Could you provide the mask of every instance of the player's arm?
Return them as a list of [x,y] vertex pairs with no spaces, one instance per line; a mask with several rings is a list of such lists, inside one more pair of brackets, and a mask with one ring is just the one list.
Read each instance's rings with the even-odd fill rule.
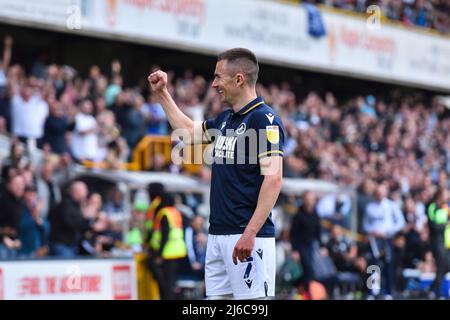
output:
[[164,72],[159,70],[151,74],[148,78],[152,91],[156,96],[158,100],[161,104],[166,114],[171,127],[175,130],[181,129],[186,131],[182,134],[186,139],[185,143],[201,143],[205,140],[202,128],[202,123],[193,121],[180,110],[167,89],[167,74]]
[[264,179],[259,194],[256,208],[243,234],[236,245],[233,254],[233,261],[236,265],[238,259],[242,262],[246,261],[247,257],[251,256],[256,236],[259,231],[266,221],[271,211],[275,204],[280,192],[282,184],[282,164],[283,158],[276,155],[260,159],[261,174],[264,174]]

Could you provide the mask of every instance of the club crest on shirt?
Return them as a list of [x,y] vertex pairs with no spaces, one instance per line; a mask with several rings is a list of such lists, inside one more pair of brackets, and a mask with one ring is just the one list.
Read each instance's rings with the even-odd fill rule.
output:
[[236,132],[237,135],[240,135],[244,133],[246,129],[246,125],[245,123],[241,123],[238,128],[237,128],[235,132]]
[[268,141],[273,144],[278,144],[279,142],[279,127],[277,126],[266,126],[266,130],[267,136]]

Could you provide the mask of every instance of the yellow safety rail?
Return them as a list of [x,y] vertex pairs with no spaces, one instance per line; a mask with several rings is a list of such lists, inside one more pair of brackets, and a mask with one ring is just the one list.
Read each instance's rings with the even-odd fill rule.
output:
[[[134,149],[132,153],[132,161],[129,163],[124,163],[120,168],[121,170],[141,171],[152,170],[154,167],[156,157],[163,156],[163,165],[171,164],[171,158],[172,142],[170,136],[148,135],[143,138]],[[192,145],[188,146],[183,150],[184,154],[183,169],[188,174],[195,174],[199,173],[202,167],[203,159],[203,153],[208,144],[204,144],[202,145]],[[105,161],[97,162],[85,160],[81,163],[88,168],[105,169],[111,169],[110,164]]]

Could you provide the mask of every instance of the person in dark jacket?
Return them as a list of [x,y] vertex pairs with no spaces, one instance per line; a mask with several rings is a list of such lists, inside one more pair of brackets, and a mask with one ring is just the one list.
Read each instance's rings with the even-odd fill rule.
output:
[[24,205],[20,224],[19,235],[21,243],[21,247],[18,254],[20,258],[32,258],[44,256],[48,253],[48,240],[49,226],[48,221],[40,216],[40,212],[45,203],[40,199],[38,199],[37,188],[33,185],[25,187],[24,201]]
[[70,125],[68,121],[64,115],[60,102],[56,101],[49,101],[50,113],[48,117],[45,122],[44,129],[44,137],[43,141],[49,145],[52,151],[57,154],[68,152],[68,148],[65,141],[65,135],[66,131],[70,130]]
[[75,257],[78,253],[78,246],[83,235],[89,226],[89,221],[83,217],[82,206],[87,199],[88,189],[85,183],[80,181],[74,181],[70,187],[69,197],[64,199],[61,204],[57,206],[50,216],[51,229],[50,240],[51,254],[60,257]]
[[22,199],[24,194],[25,186],[25,179],[20,175],[17,174],[10,177],[6,187],[1,194],[0,203],[0,260],[5,259],[10,259],[15,257],[21,244],[18,237],[20,222],[23,209]]
[[300,256],[300,260],[304,271],[303,280],[303,284],[306,291],[308,291],[310,282],[314,279],[313,261],[314,243],[316,241],[320,243],[320,238],[321,230],[319,217],[316,211],[316,204],[317,202],[316,195],[309,191],[303,194],[303,201],[297,213],[294,217],[291,225],[290,236],[291,245],[294,251],[294,256]]
[[131,108],[126,109],[125,118],[123,124],[123,136],[126,140],[129,147],[132,149],[137,145],[139,141],[146,133],[146,125],[145,120],[140,111],[144,102],[143,98],[140,96],[135,97]]

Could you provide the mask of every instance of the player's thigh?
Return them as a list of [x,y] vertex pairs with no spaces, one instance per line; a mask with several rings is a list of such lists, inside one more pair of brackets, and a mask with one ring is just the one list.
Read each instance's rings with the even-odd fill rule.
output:
[[236,266],[232,260],[232,254],[236,243],[239,239],[241,235],[232,235],[224,249],[227,253],[224,259],[234,295],[236,299],[254,299],[274,296],[275,292],[275,238],[256,238],[254,248],[251,255],[246,262],[238,262]]

